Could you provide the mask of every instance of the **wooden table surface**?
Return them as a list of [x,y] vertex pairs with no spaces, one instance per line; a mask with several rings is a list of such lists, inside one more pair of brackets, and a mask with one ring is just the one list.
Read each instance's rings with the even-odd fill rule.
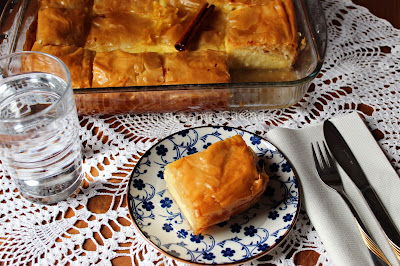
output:
[[371,13],[381,18],[383,18],[387,20],[395,27],[399,29],[400,29],[400,1],[398,0],[353,0],[354,3],[365,7],[369,9]]

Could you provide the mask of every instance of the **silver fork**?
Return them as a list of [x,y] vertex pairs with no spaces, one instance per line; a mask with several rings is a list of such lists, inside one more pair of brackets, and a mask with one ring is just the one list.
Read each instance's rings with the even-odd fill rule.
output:
[[[328,186],[336,191],[343,199],[348,206],[352,213],[357,223],[360,232],[364,242],[368,248],[370,252],[372,259],[376,265],[390,265],[387,259],[379,247],[376,245],[366,227],[363,223],[357,212],[354,207],[351,203],[344,189],[343,183],[333,159],[324,141],[323,140],[324,153],[322,150],[318,142],[316,144],[317,148],[315,148],[313,144],[311,144],[313,156],[317,171],[322,181]],[[318,152],[319,158],[317,155]]]

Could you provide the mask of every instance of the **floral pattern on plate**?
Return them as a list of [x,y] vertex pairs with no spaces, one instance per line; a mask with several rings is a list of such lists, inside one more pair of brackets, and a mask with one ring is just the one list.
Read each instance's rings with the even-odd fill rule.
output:
[[[239,263],[254,259],[265,254],[285,237],[295,222],[299,209],[299,194],[298,181],[289,162],[271,143],[252,133],[231,127],[216,126],[208,127],[191,128],[176,133],[160,141],[145,153],[134,168],[129,184],[127,197],[131,216],[139,231],[157,248],[162,252],[174,258],[188,263],[207,264],[226,264]],[[260,158],[259,165],[265,169],[270,178],[267,188],[260,201],[247,210],[227,221],[214,226],[204,234],[194,235],[181,212],[166,187],[163,175],[164,167],[168,164],[185,156],[202,151],[212,144],[238,134],[241,135],[246,142]]]

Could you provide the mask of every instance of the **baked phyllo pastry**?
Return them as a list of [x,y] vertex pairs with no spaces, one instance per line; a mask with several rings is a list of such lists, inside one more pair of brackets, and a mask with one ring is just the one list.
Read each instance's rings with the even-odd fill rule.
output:
[[117,13],[122,12],[130,12],[139,14],[150,15],[152,14],[159,4],[158,1],[150,0],[126,0],[122,1],[118,0],[94,0],[93,5],[93,13],[96,14]]
[[196,33],[191,45],[189,45],[188,50],[209,50],[207,49],[214,50],[225,51],[224,43],[224,39],[226,19],[226,14],[222,11],[224,10],[217,5],[212,12],[207,16],[207,18]]
[[182,158],[167,165],[164,171],[164,178],[168,189],[195,234],[203,233],[210,226],[227,220],[250,207],[259,200],[266,188],[269,177],[258,168],[258,159],[239,134],[225,140],[217,142],[208,147],[205,151],[193,154]]
[[162,64],[157,53],[139,53],[137,54],[124,52],[120,50],[116,50],[111,52],[100,52],[96,53],[93,63],[93,78],[92,87],[116,87],[150,85],[161,85],[164,81]]
[[88,10],[91,6],[91,0],[41,0],[40,3],[41,8],[51,7],[56,8],[79,9],[83,9]]
[[190,51],[178,52],[164,55],[165,83],[163,84],[189,84],[212,83],[226,83],[230,81],[230,77],[225,52],[208,50],[206,51]]
[[124,51],[133,53],[153,51],[156,43],[157,32],[155,30],[156,20],[133,13],[108,13],[108,14],[96,16],[92,18],[90,30],[88,37],[86,41],[85,48],[99,52],[106,52],[120,49]]
[[145,15],[140,13],[128,12],[107,13],[103,15],[93,16],[90,30],[85,47],[98,52],[106,52],[119,49],[130,53],[153,52],[165,53],[166,52],[176,52],[174,46],[176,41],[183,33],[187,25],[190,21],[188,17],[184,14],[180,14],[178,9],[174,8],[166,8],[158,6],[151,15]]
[[38,20],[36,41],[42,45],[67,45],[80,47],[85,43],[88,27],[87,18],[87,14],[85,10],[79,9],[49,8],[41,8],[38,12]]
[[160,0],[160,3],[163,5],[173,6],[178,8],[181,10],[192,12],[196,12],[200,9],[207,3],[211,4],[211,3],[218,7],[223,5],[227,0],[215,0],[211,1],[205,0]]
[[185,30],[190,23],[192,18],[192,14],[182,11],[175,7],[167,6],[161,6],[155,14],[153,18],[158,22],[155,27],[155,31],[158,35],[157,42],[157,47],[155,51],[161,53],[169,53],[176,52],[175,44],[180,37],[184,34]]
[[297,56],[297,47],[298,37],[296,27],[296,20],[292,0],[268,0],[259,5],[247,4],[236,4],[236,8],[229,12],[227,20],[225,42],[225,47],[228,54],[230,68],[238,68],[269,69],[290,68],[294,63]]
[[91,86],[92,74],[92,70],[91,65],[93,56],[92,52],[82,48],[73,46],[56,46],[48,45],[44,46],[35,41],[31,51],[38,51],[50,54],[55,56],[62,60],[66,65],[70,71],[71,75],[72,87],[75,88],[88,88]]
[[197,12],[203,5],[207,3],[207,0],[160,0],[160,3],[165,6],[171,6],[179,8],[181,10],[188,12]]

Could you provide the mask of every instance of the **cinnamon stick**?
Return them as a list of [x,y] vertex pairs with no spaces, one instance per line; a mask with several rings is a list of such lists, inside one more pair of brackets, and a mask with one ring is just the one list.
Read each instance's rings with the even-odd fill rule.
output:
[[212,12],[214,10],[215,6],[215,5],[206,3],[199,11],[193,19],[185,30],[181,38],[176,42],[175,46],[176,50],[181,51],[185,51],[189,45],[191,41],[202,24]]

